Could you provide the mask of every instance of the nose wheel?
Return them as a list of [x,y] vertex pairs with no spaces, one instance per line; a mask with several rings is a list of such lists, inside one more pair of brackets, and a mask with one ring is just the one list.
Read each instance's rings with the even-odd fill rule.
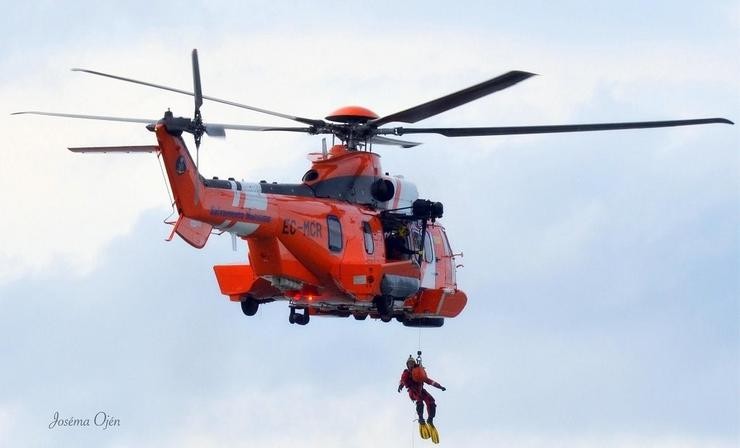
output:
[[310,317],[307,307],[302,314],[297,313],[295,307],[290,307],[289,322],[292,324],[305,325],[310,321]]

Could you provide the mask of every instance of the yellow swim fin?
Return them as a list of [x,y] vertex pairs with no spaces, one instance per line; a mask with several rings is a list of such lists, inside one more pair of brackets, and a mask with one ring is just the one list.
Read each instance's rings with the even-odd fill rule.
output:
[[437,430],[435,426],[431,425],[425,425],[427,426],[433,443],[438,444],[439,442],[439,435]]
[[420,421],[419,425],[419,429],[420,435],[422,439],[429,439],[431,436],[430,427],[425,423]]

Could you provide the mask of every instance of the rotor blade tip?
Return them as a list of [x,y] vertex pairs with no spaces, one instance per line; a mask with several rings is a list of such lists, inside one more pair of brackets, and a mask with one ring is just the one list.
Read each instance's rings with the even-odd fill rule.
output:
[[718,118],[711,118],[706,120],[709,122],[714,123],[718,123],[734,125],[735,123],[732,121],[726,118],[720,117],[716,117]]

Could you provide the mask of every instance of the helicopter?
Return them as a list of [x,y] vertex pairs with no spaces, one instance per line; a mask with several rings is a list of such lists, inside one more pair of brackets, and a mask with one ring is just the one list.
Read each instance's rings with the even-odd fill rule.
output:
[[[261,306],[274,301],[288,301],[290,324],[306,325],[312,316],[353,317],[359,321],[370,317],[387,323],[394,319],[408,327],[442,327],[445,319],[457,317],[466,306],[467,296],[456,284],[457,254],[452,249],[444,227],[439,222],[445,211],[441,202],[420,198],[416,185],[400,176],[390,176],[384,172],[374,145],[413,147],[420,143],[397,138],[407,134],[438,134],[448,137],[461,137],[637,129],[733,122],[724,118],[710,118],[658,121],[500,127],[455,127],[451,128],[383,127],[391,123],[415,123],[512,86],[535,75],[529,72],[514,70],[462,90],[382,117],[362,106],[344,106],[322,119],[299,117],[204,95],[202,91],[197,49],[192,50],[193,92],[87,69],[72,70],[192,96],[194,100],[194,118],[176,117],[168,110],[161,119],[132,118],[31,111],[13,113],[85,119],[140,123],[156,135],[157,145],[139,146],[75,147],[68,150],[77,153],[154,153],[162,160],[178,217],[167,240],[177,235],[196,249],[204,248],[211,234],[230,233],[236,247],[237,238],[245,241],[248,249],[246,263],[214,265],[214,272],[221,293],[240,305],[244,315],[255,316]],[[265,132],[289,132],[332,136],[332,146],[328,149],[325,138],[321,153],[309,153],[311,165],[298,184],[237,181],[234,177],[206,179],[198,170],[198,153],[203,135],[224,138],[226,130]],[[204,123],[200,110],[205,99],[301,123],[299,127]],[[196,151],[195,161],[183,140],[183,133],[193,134]]]

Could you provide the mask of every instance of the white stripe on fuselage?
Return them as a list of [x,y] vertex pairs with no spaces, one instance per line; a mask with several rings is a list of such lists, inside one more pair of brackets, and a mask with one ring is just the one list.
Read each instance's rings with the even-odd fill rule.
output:
[[238,207],[240,198],[240,193],[237,189],[237,185],[236,181],[230,180],[229,179],[230,186],[231,184],[231,189],[233,192],[233,197],[232,206],[234,207]]
[[[246,209],[250,209],[263,211],[267,209],[268,202],[266,195],[262,193],[260,184],[256,183],[237,182],[229,179],[230,186],[233,193],[232,206]],[[217,229],[234,234],[241,237],[245,237],[252,234],[259,228],[259,224],[243,222],[228,219],[213,226]],[[242,204],[242,196],[245,198]]]
[[246,208],[263,211],[267,209],[267,199],[266,195],[262,193],[261,186],[259,183],[254,183],[238,182],[245,196],[244,208]]
[[227,230],[241,237],[243,237],[250,235],[253,233],[259,228],[259,224],[241,222],[237,222]]

